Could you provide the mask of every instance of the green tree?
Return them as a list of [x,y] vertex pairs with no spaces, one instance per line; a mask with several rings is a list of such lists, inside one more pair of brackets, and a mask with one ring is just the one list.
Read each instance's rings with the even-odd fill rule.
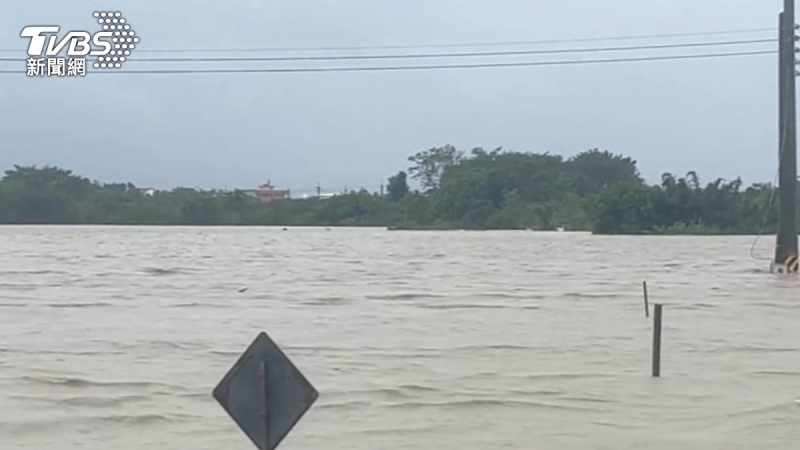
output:
[[409,157],[408,160],[412,165],[408,171],[412,178],[420,181],[421,185],[425,191],[432,191],[438,187],[443,172],[448,168],[459,163],[463,157],[463,153],[451,145],[447,145],[442,147],[428,149]]
[[390,199],[394,201],[398,201],[406,196],[409,192],[409,187],[407,183],[407,175],[405,171],[401,171],[388,179],[387,192]]
[[605,187],[615,184],[626,183],[639,184],[643,182],[639,174],[635,161],[630,158],[597,149],[593,149],[581,153],[568,160],[567,167],[572,178],[572,187],[578,195],[597,194]]
[[597,202],[597,210],[593,225],[594,233],[613,234],[627,234],[650,233],[656,231],[656,215],[653,205],[653,188],[637,184],[622,184],[604,188],[599,195]]

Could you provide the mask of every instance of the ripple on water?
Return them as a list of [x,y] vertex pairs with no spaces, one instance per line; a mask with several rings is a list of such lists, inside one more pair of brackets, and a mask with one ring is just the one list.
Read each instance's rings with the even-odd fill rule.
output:
[[448,401],[432,402],[411,401],[381,405],[390,409],[423,409],[446,410],[450,409],[461,410],[490,409],[498,409],[496,408],[508,409],[512,408],[519,409],[524,409],[532,411],[537,410],[557,410],[577,412],[591,412],[597,410],[593,408],[551,403],[517,400],[490,398],[482,399],[469,399]]
[[90,302],[86,303],[49,303],[44,305],[50,308],[71,309],[94,308],[102,308],[115,307],[119,306],[110,303],[100,302]]
[[542,307],[535,305],[513,305],[491,304],[419,304],[418,306],[423,309],[444,310],[479,310],[483,309],[490,310],[538,310]]
[[0,433],[19,436],[42,434],[42,430],[62,430],[91,429],[98,426],[107,427],[120,427],[124,428],[133,427],[139,427],[143,429],[162,428],[175,424],[202,421],[204,417],[195,415],[181,414],[110,414],[106,415],[77,415],[53,418],[48,420],[40,420],[13,422],[0,422]]
[[145,274],[158,277],[163,276],[167,276],[185,274],[189,272],[189,270],[185,268],[164,268],[151,267],[140,270]]
[[114,390],[121,389],[143,390],[166,389],[185,390],[184,387],[162,383],[142,381],[105,381],[91,380],[82,378],[60,377],[30,376],[22,376],[19,380],[34,385],[60,387],[72,389],[79,389],[98,388]]
[[32,402],[47,404],[54,406],[65,406],[87,408],[118,408],[130,403],[136,403],[151,400],[153,397],[149,395],[130,395],[108,396],[71,396],[63,397],[54,395],[40,396],[18,395],[11,395],[9,398],[27,403]]
[[445,298],[445,295],[430,293],[401,293],[399,294],[367,295],[366,299],[370,300],[385,301],[402,301],[425,300]]

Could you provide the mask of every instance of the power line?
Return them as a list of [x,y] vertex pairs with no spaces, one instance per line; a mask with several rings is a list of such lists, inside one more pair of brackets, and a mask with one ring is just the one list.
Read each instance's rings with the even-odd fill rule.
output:
[[[738,29],[695,32],[608,36],[602,37],[569,38],[555,39],[503,41],[487,42],[422,44],[384,45],[354,46],[298,47],[224,48],[201,48],[193,49],[187,48],[165,49],[137,49],[137,53],[228,53],[261,52],[317,51],[387,50],[438,48],[489,47],[573,43],[634,40],[662,39],[686,37],[713,36],[777,32],[777,28],[748,28]],[[23,49],[15,48],[1,48],[0,52],[19,52]]]
[[[630,58],[583,60],[523,62],[434,65],[398,66],[329,67],[317,68],[262,68],[240,69],[185,69],[141,70],[124,70],[102,71],[94,72],[100,74],[115,74],[120,75],[155,74],[216,74],[239,73],[297,73],[379,71],[462,69],[517,67],[552,66],[582,65],[675,60],[706,59],[774,54],[778,52],[771,50],[766,51],[758,51],[723,53]],[[0,74],[14,74],[19,75],[20,71],[8,70],[0,70]]]
[[[777,42],[777,39],[757,39],[753,40],[699,42],[676,44],[669,44],[617,47],[601,47],[562,49],[481,52],[449,53],[435,53],[392,55],[354,55],[320,56],[261,57],[224,57],[202,58],[135,58],[135,62],[272,62],[305,61],[363,60],[404,59],[443,58],[484,57],[555,54],[588,53],[671,49],[743,45]],[[24,59],[16,58],[0,58],[0,62],[20,62]]]

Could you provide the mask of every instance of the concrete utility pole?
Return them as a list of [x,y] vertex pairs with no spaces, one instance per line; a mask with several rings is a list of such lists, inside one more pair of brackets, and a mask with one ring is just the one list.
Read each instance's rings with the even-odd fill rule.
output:
[[798,273],[798,239],[796,211],[797,193],[797,151],[796,114],[796,65],[795,38],[796,34],[795,13],[795,0],[784,0],[784,11],[779,17],[779,188],[779,220],[775,258],[773,262],[773,273]]

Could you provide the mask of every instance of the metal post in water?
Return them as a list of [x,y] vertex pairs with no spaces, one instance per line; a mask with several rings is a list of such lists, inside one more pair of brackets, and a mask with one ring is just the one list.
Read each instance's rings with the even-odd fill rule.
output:
[[661,361],[661,344],[662,322],[662,305],[658,303],[654,304],[655,309],[654,320],[653,337],[652,360],[652,377],[660,377]]
[[647,286],[647,282],[643,280],[643,286],[644,304],[646,317],[649,317],[649,303]]

